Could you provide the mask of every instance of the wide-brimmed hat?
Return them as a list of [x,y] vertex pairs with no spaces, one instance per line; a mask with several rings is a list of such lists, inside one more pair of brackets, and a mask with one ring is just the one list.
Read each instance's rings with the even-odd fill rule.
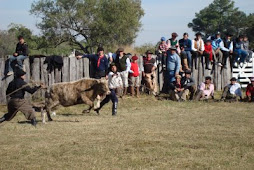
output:
[[173,46],[173,47],[168,48],[171,50],[175,50],[176,51],[177,50],[176,47]]
[[150,50],[148,50],[147,49],[146,54],[152,54],[154,53]]
[[172,35],[173,36],[177,37],[179,35],[175,32],[173,32]]
[[124,52],[124,48],[118,48],[118,50],[116,51],[120,52]]
[[192,73],[191,70],[185,70],[185,74],[191,74]]
[[233,77],[229,80],[231,81],[235,81],[238,80],[234,77]]
[[202,33],[201,32],[197,32],[195,35],[196,36],[200,36],[198,35],[202,36]]

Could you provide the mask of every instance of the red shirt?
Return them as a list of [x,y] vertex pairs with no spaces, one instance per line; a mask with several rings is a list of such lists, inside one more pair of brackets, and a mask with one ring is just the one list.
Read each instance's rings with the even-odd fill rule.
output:
[[205,52],[210,54],[209,59],[211,62],[213,60],[212,47],[211,43],[210,45],[205,44],[204,46],[205,48],[204,52],[205,50]]
[[139,70],[138,63],[135,63],[131,62],[131,69],[133,72],[134,73],[130,73],[131,78],[133,76],[134,77],[138,77],[139,75]]
[[246,96],[254,96],[254,86],[252,84],[248,84],[246,91]]

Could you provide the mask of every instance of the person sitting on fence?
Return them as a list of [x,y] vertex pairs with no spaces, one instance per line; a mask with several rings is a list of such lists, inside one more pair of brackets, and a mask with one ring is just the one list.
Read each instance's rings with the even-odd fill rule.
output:
[[243,38],[243,50],[245,50],[248,54],[248,56],[246,58],[246,62],[252,62],[253,51],[249,50],[249,43],[248,38],[249,37],[245,36]]
[[126,95],[127,93],[127,89],[129,85],[128,84],[128,76],[130,69],[131,65],[129,57],[124,53],[124,49],[123,48],[119,48],[117,51],[117,55],[115,60],[114,61],[114,62],[116,65],[119,72],[120,72],[123,83],[124,91],[123,90],[123,95]]
[[224,87],[223,93],[221,99],[222,101],[229,100],[234,100],[239,101],[237,100],[242,99],[241,85],[240,84],[235,81],[237,81],[235,77],[233,77],[230,79],[231,83]]
[[96,79],[100,79],[104,77],[106,77],[106,75],[108,71],[108,60],[104,54],[104,49],[102,47],[98,47],[97,52],[97,54],[90,54],[78,55],[75,57],[78,59],[84,58],[88,58],[91,62],[91,67],[95,69],[95,73],[91,77]]
[[35,112],[32,106],[28,101],[24,99],[25,92],[27,92],[32,94],[36,92],[37,90],[41,88],[45,88],[45,87],[42,83],[40,86],[36,86],[32,88],[24,81],[26,72],[22,70],[17,70],[17,71],[14,77],[14,80],[10,82],[6,91],[6,96],[11,98],[8,102],[8,113],[7,113],[1,118],[0,119],[0,123],[1,123],[5,121],[9,121],[13,119],[19,110],[20,111],[21,111],[25,116],[27,120],[31,120],[31,124],[36,127],[36,119]]
[[104,100],[100,103],[100,107],[94,110],[99,114],[100,109],[107,103],[111,100],[113,104],[112,109],[112,116],[116,116],[117,112],[118,102],[117,92],[120,87],[120,90],[123,86],[123,83],[121,78],[121,74],[118,72],[117,71],[117,67],[115,63],[112,63],[110,67],[111,69],[111,70],[108,75],[108,85],[110,90],[110,94],[108,94]]
[[208,77],[205,77],[205,82],[202,82],[199,86],[197,94],[195,98],[195,100],[207,100],[211,98],[214,99],[214,85],[215,84],[211,83],[211,79],[212,80],[210,76],[206,76]]
[[[129,76],[131,81],[130,82],[131,94],[133,97],[136,90],[136,97],[139,97],[139,93],[140,81],[140,77],[139,79],[140,72],[139,67],[137,62],[138,58],[139,57],[135,55],[135,56],[132,57],[131,67]],[[134,89],[135,86],[135,91]]]
[[221,50],[221,43],[223,42],[221,38],[221,34],[222,33],[218,32],[215,34],[215,38],[212,42],[213,53],[214,57],[214,61],[217,62],[218,65],[221,66],[222,66],[222,62],[223,54]]
[[193,100],[194,95],[196,91],[196,86],[195,81],[193,77],[191,77],[191,72],[190,70],[186,70],[185,72],[185,76],[181,79],[181,83],[184,89],[188,89],[189,90],[189,94],[187,95],[190,95],[189,99],[192,100]]
[[233,41],[231,40],[232,34],[230,33],[226,33],[226,38],[222,41],[220,45],[222,53],[223,53],[223,63],[222,61],[223,68],[227,69],[227,60],[229,57],[229,56],[233,54]]
[[207,39],[209,40],[206,40],[204,47],[205,49],[203,55],[205,59],[205,65],[206,63],[205,69],[210,70],[211,70],[210,66],[209,66],[211,61],[212,63],[213,61],[213,52],[211,42],[211,40]]
[[157,51],[158,58],[159,62],[160,62],[163,64],[161,65],[165,67],[166,59],[166,52],[168,48],[167,49],[166,39],[165,37],[161,37],[161,41],[158,46]]
[[149,50],[147,50],[146,55],[143,62],[143,67],[142,74],[145,85],[148,91],[150,91],[153,95],[157,95],[158,91],[156,79],[156,74],[155,69],[156,71],[157,65],[156,61],[153,57],[152,59],[152,55],[153,53]]
[[166,45],[167,43],[167,49],[171,49],[169,48],[174,47],[177,49],[177,53],[180,54],[181,51],[180,48],[179,44],[176,38],[178,37],[178,34],[174,32],[170,35],[173,36],[171,38],[167,40]]
[[187,97],[189,93],[189,89],[185,89],[183,86],[181,79],[181,76],[179,75],[176,76],[176,81],[175,81],[171,83],[170,84],[170,90],[169,95],[170,93],[170,98],[174,101],[186,101]]
[[253,103],[254,99],[254,77],[251,77],[250,79],[251,83],[249,83],[246,89],[246,93],[247,101],[251,102],[252,101]]
[[204,42],[201,37],[203,35],[199,32],[194,35],[197,37],[193,40],[192,41],[192,58],[194,61],[195,69],[197,69],[197,59],[200,55],[200,58],[203,54],[204,48]]
[[237,67],[238,67],[238,63],[240,62],[240,67],[243,67],[243,65],[247,56],[248,56],[248,53],[244,50],[243,49],[243,36],[241,35],[234,41],[233,45],[234,43],[234,48],[233,46],[234,52],[234,66]]
[[191,66],[192,66],[191,45],[191,41],[192,40],[188,39],[188,33],[184,33],[183,35],[183,39],[180,39],[179,42],[181,52],[180,56],[181,54],[182,65],[184,66],[184,70],[190,70]]
[[[22,70],[23,68],[23,62],[27,57],[28,59],[28,46],[25,41],[23,36],[19,35],[21,36],[18,36],[18,41],[19,41],[16,46],[16,50],[14,54],[9,56],[8,70],[7,75],[8,76],[12,75],[14,70],[12,69],[15,68],[19,68],[19,70]],[[17,66],[19,67],[14,67],[15,61],[17,62]]]

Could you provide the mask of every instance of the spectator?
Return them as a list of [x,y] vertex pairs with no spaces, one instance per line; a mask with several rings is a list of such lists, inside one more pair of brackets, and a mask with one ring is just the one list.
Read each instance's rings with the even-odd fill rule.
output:
[[166,43],[167,43],[167,47],[168,49],[172,47],[175,47],[177,49],[177,53],[180,54],[181,51],[180,48],[179,44],[176,38],[178,37],[178,34],[174,32],[171,34],[173,36],[169,39],[168,39]]
[[181,62],[179,57],[176,51],[178,50],[175,47],[171,47],[169,51],[167,51],[167,82],[169,83],[173,83],[171,82],[175,81],[175,78],[178,74],[179,76]]
[[194,80],[192,76],[191,78],[191,72],[190,70],[186,70],[185,72],[185,76],[181,79],[181,83],[183,87],[186,91],[187,88],[189,92],[187,95],[190,95],[190,98],[188,99],[193,100],[194,95],[196,91],[196,87],[195,80]]
[[248,54],[244,49],[243,51],[243,36],[241,35],[234,41],[233,45],[234,43],[234,48],[233,46],[234,52],[234,66],[237,67],[238,67],[238,63],[240,62],[240,67],[243,67],[243,65]]
[[144,69],[142,73],[146,87],[153,95],[157,95],[157,89],[158,91],[156,80],[156,75],[155,71],[157,67],[156,61],[152,56],[153,53],[149,50],[146,53],[146,58],[145,56],[143,65]]
[[200,57],[203,56],[204,46],[204,42],[201,37],[203,35],[199,32],[195,34],[196,36],[197,37],[193,40],[192,41],[192,59],[194,60],[195,68],[196,70],[197,68],[197,59],[200,55]]
[[42,88],[46,88],[45,87],[42,83],[40,86],[37,86],[32,88],[24,81],[26,72],[25,72],[22,70],[17,70],[17,71],[15,75],[14,80],[10,82],[6,91],[6,95],[11,97],[8,103],[8,113],[7,113],[1,118],[0,119],[0,123],[4,122],[5,121],[9,121],[13,119],[19,110],[20,111],[25,115],[25,116],[27,120],[31,120],[31,124],[34,126],[36,126],[36,118],[34,110],[30,103],[26,100],[24,98],[25,92],[31,93],[31,94],[35,93],[38,89]]
[[159,62],[162,62],[162,65],[165,66],[166,62],[166,54],[168,47],[167,49],[166,39],[167,38],[163,37],[162,36],[160,44],[158,46],[158,50],[157,48],[158,52]]
[[199,87],[198,90],[196,97],[196,100],[202,100],[206,99],[206,100],[211,98],[214,99],[214,84],[211,83],[211,78],[212,77],[208,76],[206,77],[205,78],[205,82],[202,82]]
[[189,89],[185,89],[182,84],[181,80],[181,76],[180,75],[176,75],[176,81],[175,81],[171,83],[170,84],[170,96],[173,101],[186,101],[187,97],[187,96],[189,93]]
[[16,49],[15,53],[11,56],[9,56],[9,62],[7,76],[9,76],[13,74],[14,62],[15,61],[17,62],[18,70],[22,70],[23,68],[23,62],[28,56],[28,46],[25,41],[23,36],[19,35],[21,36],[18,36],[18,41],[19,41],[16,46]]
[[192,65],[191,50],[191,46],[192,42],[191,41],[188,37],[188,33],[184,33],[183,35],[183,39],[180,39],[179,42],[181,53],[181,57],[184,68],[184,70],[190,70],[190,69]]
[[108,94],[104,100],[100,103],[100,107],[94,110],[99,114],[100,109],[107,103],[111,100],[113,104],[112,109],[112,116],[116,116],[117,113],[118,99],[116,92],[117,94],[117,89],[122,88],[123,84],[121,77],[121,75],[118,71],[117,73],[117,68],[114,62],[113,64],[112,62],[111,66],[111,70],[108,75],[108,85],[110,90],[110,94]]
[[246,96],[248,101],[251,102],[252,101],[253,103],[254,99],[254,77],[251,77],[250,79],[251,83],[249,84],[248,85],[246,91]]
[[223,53],[223,60],[222,64],[225,69],[227,69],[227,60],[232,53],[233,55],[233,41],[231,40],[232,34],[228,33],[227,32],[226,37],[220,44],[222,53]]
[[213,53],[212,49],[211,40],[207,40],[204,46],[205,49],[203,54],[205,58],[205,62],[206,64],[205,69],[211,70],[210,66],[209,68],[210,62],[213,62]]
[[222,62],[223,54],[221,50],[221,43],[223,42],[221,38],[221,34],[222,33],[218,32],[215,34],[215,38],[212,42],[212,45],[214,57],[214,59],[220,67],[221,65],[222,67]]
[[230,99],[230,100],[233,99],[238,100],[239,98],[242,99],[241,87],[239,83],[236,82],[236,78],[234,77],[230,79],[231,83],[224,87],[224,90],[222,95],[221,100]]
[[106,75],[108,71],[108,60],[104,54],[104,49],[102,47],[98,47],[97,52],[97,54],[84,54],[83,56],[79,55],[77,57],[76,55],[77,59],[85,58],[89,58],[89,59],[91,62],[92,68],[96,69],[95,70],[95,74],[91,76],[93,77],[91,78],[100,79],[104,77],[106,77]]
[[246,58],[246,62],[252,62],[253,51],[249,50],[249,43],[248,38],[249,37],[245,36],[243,38],[243,50],[245,50],[248,54],[248,56]]
[[[130,81],[131,79],[130,84],[131,90],[131,94],[133,97],[136,89],[136,97],[139,97],[139,93],[140,79],[139,77],[140,73],[139,67],[137,62],[138,58],[139,57],[135,55],[135,56],[132,57],[131,67],[129,77],[130,75]],[[135,91],[134,89],[135,86]]]
[[130,69],[131,65],[129,57],[124,53],[124,49],[123,48],[119,48],[117,51],[117,55],[115,61],[114,61],[116,65],[119,72],[120,72],[123,83],[123,89],[124,87],[123,95],[126,95],[127,94],[128,82],[128,76]]

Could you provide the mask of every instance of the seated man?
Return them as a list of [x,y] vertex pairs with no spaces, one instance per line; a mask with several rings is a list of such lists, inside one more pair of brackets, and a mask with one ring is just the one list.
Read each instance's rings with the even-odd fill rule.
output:
[[214,85],[215,84],[211,83],[211,78],[212,77],[208,76],[206,77],[205,78],[205,82],[202,82],[199,86],[197,94],[195,100],[202,100],[211,98],[214,99]]
[[190,98],[188,99],[193,100],[193,97],[196,91],[196,86],[195,81],[191,76],[191,72],[190,70],[186,70],[185,72],[185,76],[182,78],[181,83],[184,89],[188,89],[190,94]]
[[246,57],[246,62],[252,62],[252,60],[253,50],[252,52],[249,48],[249,41],[247,36],[243,36],[243,50],[245,50],[248,54],[247,59]]
[[222,67],[222,64],[223,54],[221,50],[222,50],[221,47],[221,43],[224,41],[222,41],[220,32],[218,32],[215,34],[215,38],[212,42],[212,45],[214,57],[214,59],[220,67],[221,65]]
[[246,96],[248,101],[251,102],[252,101],[253,103],[254,99],[254,77],[251,77],[250,79],[251,83],[249,84],[248,85],[246,91]]
[[19,41],[17,45],[16,46],[16,50],[14,54],[12,55],[14,56],[9,56],[9,62],[7,76],[9,76],[13,74],[13,63],[16,59],[18,67],[16,67],[22,70],[23,68],[23,62],[28,56],[28,46],[24,40],[24,37],[20,35],[18,38]]
[[237,67],[238,67],[238,63],[241,63],[239,64],[241,68],[242,66],[243,68],[243,65],[247,56],[248,56],[248,53],[244,50],[243,49],[243,36],[241,35],[234,41],[233,45],[235,46],[233,47],[234,53],[234,66]]
[[184,33],[183,35],[183,39],[180,39],[179,42],[180,47],[181,51],[180,55],[181,57],[183,68],[183,70],[190,70],[192,64],[191,53],[191,41],[192,40],[188,39],[188,33]]
[[159,44],[157,49],[158,53],[158,55],[157,53],[158,57],[159,63],[160,61],[163,65],[164,67],[166,63],[166,54],[168,47],[167,49],[166,39],[165,37],[161,37],[161,42]]
[[239,83],[236,82],[236,78],[234,77],[230,79],[231,83],[224,87],[224,90],[222,95],[221,100],[229,99],[230,100],[232,99],[237,101],[239,98],[242,99],[241,87]]
[[195,34],[196,38],[193,40],[192,41],[191,45],[192,55],[192,59],[194,62],[195,69],[197,69],[197,58],[203,56],[204,48],[204,41],[202,39],[202,34],[199,32]]
[[180,75],[176,75],[176,81],[175,81],[171,83],[170,84],[170,90],[169,95],[170,93],[170,98],[174,101],[186,101],[187,96],[189,93],[189,89],[185,89],[182,84],[181,80],[181,76]]

